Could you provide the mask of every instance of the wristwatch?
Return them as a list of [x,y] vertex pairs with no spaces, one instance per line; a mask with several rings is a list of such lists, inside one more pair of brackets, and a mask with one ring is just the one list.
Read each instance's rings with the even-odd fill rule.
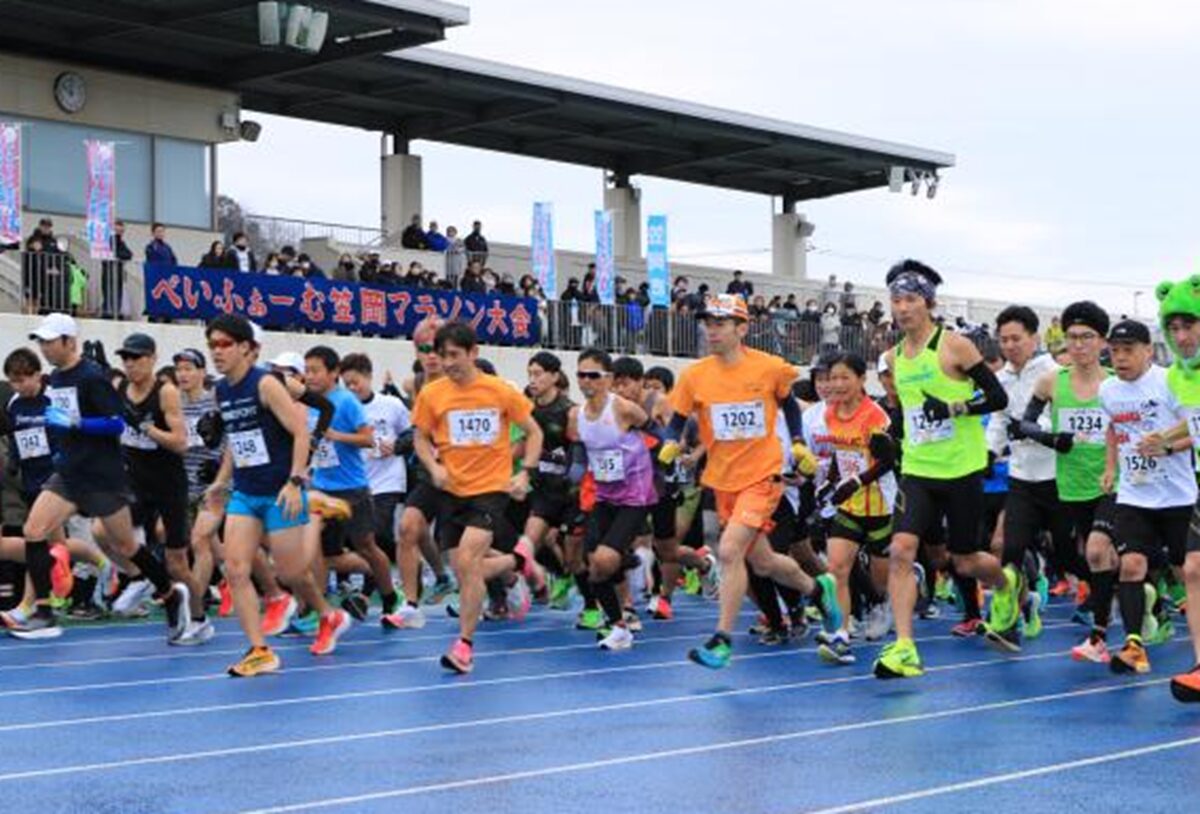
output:
[[305,479],[301,476],[294,475],[289,477],[288,482],[289,484],[303,489],[306,484]]

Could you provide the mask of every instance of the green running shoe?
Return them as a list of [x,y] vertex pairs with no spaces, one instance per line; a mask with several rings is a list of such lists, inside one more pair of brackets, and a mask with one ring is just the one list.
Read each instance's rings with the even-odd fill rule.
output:
[[565,610],[569,608],[570,604],[570,595],[574,582],[572,577],[563,576],[555,577],[551,580],[549,603],[550,608],[557,610]]
[[1144,642],[1148,645],[1157,641],[1159,636],[1159,621],[1154,609],[1157,602],[1158,594],[1154,586],[1150,582],[1143,583],[1145,599],[1145,606],[1142,624],[1141,635]]
[[688,658],[695,663],[711,669],[720,669],[728,666],[731,659],[732,648],[727,640],[718,635],[714,635],[703,647],[692,649],[688,654]]
[[995,590],[993,594],[988,623],[988,628],[998,633],[1004,633],[1012,629],[1020,619],[1020,608],[1018,600],[1022,588],[1023,578],[1020,574],[1012,565],[1004,566],[1003,572],[1005,580],[1005,587]]
[[955,594],[954,584],[952,580],[942,573],[938,573],[935,591],[935,598],[944,604],[949,604],[953,603]]
[[817,577],[816,582],[822,586],[822,591],[820,612],[824,622],[825,629],[832,632],[840,630],[843,623],[842,612],[837,599],[837,583],[832,574],[826,573]]
[[924,670],[915,643],[910,640],[896,640],[883,648],[874,664],[874,675],[880,679],[909,678],[924,675]]
[[695,569],[687,569],[684,574],[684,592],[690,595],[699,595],[702,591],[702,584],[700,576]]
[[1042,605],[1042,598],[1040,592],[1035,591],[1028,594],[1028,602],[1024,611],[1024,636],[1029,639],[1036,639],[1043,633],[1043,624],[1039,612]]
[[576,629],[581,630],[588,630],[599,631],[603,626],[605,621],[602,612],[597,608],[586,608],[580,612],[576,624]]

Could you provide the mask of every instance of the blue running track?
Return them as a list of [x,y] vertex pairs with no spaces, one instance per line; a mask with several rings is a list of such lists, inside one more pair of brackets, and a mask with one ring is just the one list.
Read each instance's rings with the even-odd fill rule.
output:
[[160,624],[79,627],[50,642],[0,642],[0,811],[135,814],[273,812],[437,812],[776,814],[851,812],[1019,812],[1200,812],[1200,708],[1175,703],[1166,684],[1171,674],[1191,666],[1191,648],[1184,637],[1150,651],[1153,673],[1120,678],[1099,665],[1073,663],[1067,652],[1087,631],[1067,621],[1071,609],[1058,603],[1047,610],[1045,634],[1016,657],[994,653],[981,640],[954,640],[948,620],[918,623],[918,643],[929,673],[919,680],[880,682],[869,674],[876,646],[859,643],[857,665],[837,668],[819,662],[811,641],[783,648],[764,648],[745,635],[736,635],[734,665],[717,673],[692,665],[683,656],[709,634],[716,606],[681,596],[674,622],[648,622],[632,652],[598,652],[591,634],[572,630],[574,615],[538,610],[522,625],[486,622],[476,641],[476,671],[469,677],[446,676],[436,662],[453,637],[453,622],[434,609],[424,630],[383,635],[375,617],[348,633],[335,656],[314,659],[301,639],[278,640],[285,670],[274,676],[234,681],[222,673],[245,647],[235,622],[224,619],[209,646],[191,649],[169,648]]

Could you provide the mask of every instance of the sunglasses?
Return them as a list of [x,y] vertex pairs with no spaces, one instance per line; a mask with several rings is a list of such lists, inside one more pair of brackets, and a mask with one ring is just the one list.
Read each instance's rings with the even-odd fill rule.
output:
[[434,352],[435,348],[434,344],[424,343],[420,343],[416,345],[417,352],[421,353],[426,354]]
[[611,374],[607,372],[599,371],[577,371],[576,374],[577,378],[584,380],[597,381]]
[[229,339],[210,339],[207,343],[210,350],[227,349],[232,347],[238,343],[236,341]]

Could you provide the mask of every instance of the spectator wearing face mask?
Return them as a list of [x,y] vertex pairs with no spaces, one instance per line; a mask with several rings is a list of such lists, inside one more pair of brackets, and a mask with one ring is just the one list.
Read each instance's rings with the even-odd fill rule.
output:
[[258,266],[256,258],[248,243],[248,236],[243,232],[238,231],[233,235],[232,243],[225,252],[225,266],[235,268],[242,272],[257,272]]

